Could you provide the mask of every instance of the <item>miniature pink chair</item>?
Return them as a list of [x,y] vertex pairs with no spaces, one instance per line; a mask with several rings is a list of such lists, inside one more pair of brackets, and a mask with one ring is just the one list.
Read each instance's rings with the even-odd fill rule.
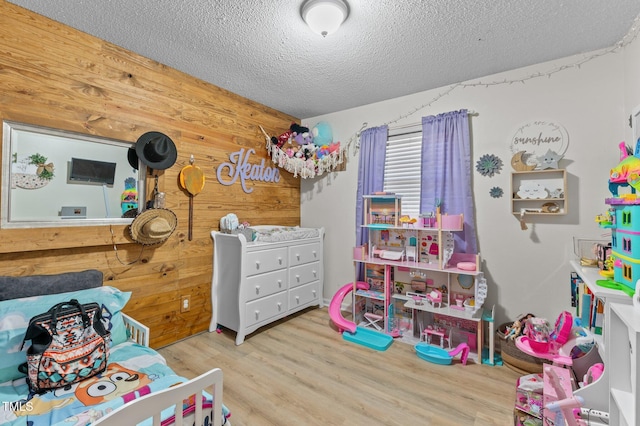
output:
[[428,300],[435,308],[437,303],[437,307],[441,307],[442,305],[442,292],[439,290],[433,289],[430,293],[426,295],[427,300]]

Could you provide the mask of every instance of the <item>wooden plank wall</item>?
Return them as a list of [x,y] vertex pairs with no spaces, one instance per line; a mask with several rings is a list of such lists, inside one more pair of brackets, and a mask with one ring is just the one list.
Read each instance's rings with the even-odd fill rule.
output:
[[[251,223],[298,225],[300,221],[300,182],[283,170],[279,183],[248,182],[253,192],[246,194],[238,182],[230,186],[221,185],[216,178],[216,166],[229,161],[228,155],[242,148],[255,148],[251,163],[259,163],[263,157],[271,165],[264,147],[265,139],[258,126],[262,125],[270,134],[279,134],[297,119],[229,92],[146,58],[6,2],[0,0],[0,118],[134,142],[146,131],[159,131],[171,137],[178,149],[177,164],[159,174],[159,190],[166,192],[167,206],[178,215],[178,229],[162,246],[145,247],[138,262],[127,266],[141,254],[141,247],[129,240],[127,226],[103,226],[0,230],[0,275],[48,274],[94,268],[103,271],[106,283],[134,294],[124,311],[151,326],[151,346],[160,347],[207,329],[211,310],[210,288],[213,246],[209,231],[218,229],[219,218],[230,212]],[[206,186],[194,199],[193,240],[188,242],[188,195],[178,184],[179,171],[189,163],[190,154],[205,173]],[[180,312],[180,295],[191,295],[191,310],[185,313]],[[114,249],[111,230],[115,236],[117,255]]]

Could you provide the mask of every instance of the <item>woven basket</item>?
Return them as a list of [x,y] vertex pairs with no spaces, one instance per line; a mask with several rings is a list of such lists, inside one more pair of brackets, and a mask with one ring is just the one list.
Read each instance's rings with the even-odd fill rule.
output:
[[515,344],[514,340],[506,338],[506,329],[513,323],[504,323],[499,326],[497,332],[500,344],[500,349],[503,362],[504,365],[521,374],[542,373],[544,363],[548,363],[549,361],[534,357],[519,350]]

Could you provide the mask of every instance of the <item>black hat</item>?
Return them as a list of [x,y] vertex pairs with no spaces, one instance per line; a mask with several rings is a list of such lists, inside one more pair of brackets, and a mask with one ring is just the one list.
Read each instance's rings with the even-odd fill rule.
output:
[[177,151],[174,142],[167,136],[159,132],[152,131],[144,134],[137,140],[135,147],[135,152],[142,163],[151,168],[157,170],[163,170],[172,166],[175,162],[177,158]]
[[133,147],[128,149],[127,158],[129,163],[133,169],[138,170],[139,165],[138,162],[138,157],[134,148]]

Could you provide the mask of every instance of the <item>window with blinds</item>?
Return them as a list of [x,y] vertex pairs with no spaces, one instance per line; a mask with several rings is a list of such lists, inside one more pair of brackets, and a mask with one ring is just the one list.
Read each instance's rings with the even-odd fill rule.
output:
[[402,195],[402,214],[418,219],[420,212],[420,173],[422,134],[420,125],[405,128],[394,131],[390,130],[387,143],[384,178],[384,191]]

